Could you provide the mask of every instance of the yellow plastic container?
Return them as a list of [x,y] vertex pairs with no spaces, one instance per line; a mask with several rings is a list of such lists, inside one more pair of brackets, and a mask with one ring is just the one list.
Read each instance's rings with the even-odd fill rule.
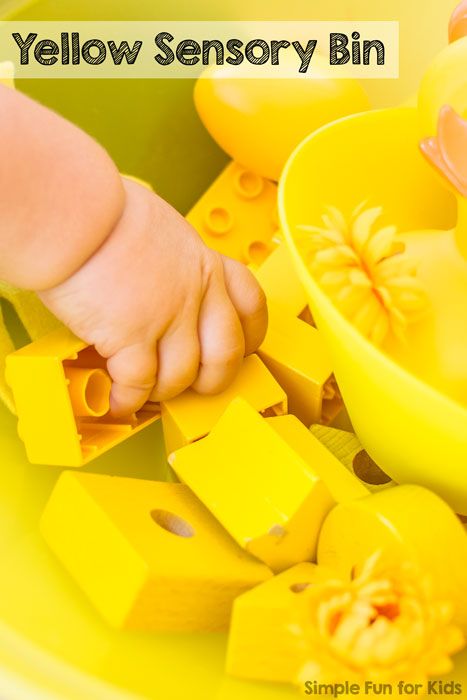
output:
[[382,206],[386,221],[397,225],[400,231],[452,228],[455,220],[455,202],[419,154],[416,109],[401,109],[377,111],[348,118],[315,132],[299,146],[288,162],[280,184],[279,209],[285,236],[307,289],[312,313],[329,347],[335,374],[357,435],[375,462],[398,483],[414,483],[426,486],[442,496],[459,513],[467,514],[467,481],[464,474],[467,457],[467,410],[407,372],[363,337],[340,313],[311,277],[294,239],[296,227],[304,223],[317,226],[326,205],[333,204],[345,213],[363,200]]
[[[145,634],[114,632],[105,625],[45,545],[38,531],[39,518],[61,469],[27,464],[23,446],[16,434],[16,419],[0,406],[0,697],[15,700],[182,700],[294,700],[296,692],[285,687],[235,680],[225,676],[226,634]],[[87,129],[107,147],[122,170],[152,183],[160,194],[186,213],[228,161],[200,125],[192,104],[191,81],[21,81],[17,86]],[[399,19],[402,25],[401,81],[369,81],[368,90],[375,106],[394,105],[411,97],[428,61],[445,44],[447,20],[456,0],[433,0],[427,12],[425,0],[336,0],[312,4],[300,0],[284,5],[283,0],[271,0],[266,9],[263,0],[220,3],[215,0],[193,0],[175,4],[141,0],[39,0],[16,12],[17,18],[41,20],[80,19],[120,20],[211,19],[353,19]],[[164,478],[167,469],[160,422],[153,425],[97,459],[82,470],[145,479]],[[451,678],[467,681],[467,655],[462,655]],[[0,0],[0,14],[25,4],[14,0]],[[413,42],[424,36],[417,48]]]

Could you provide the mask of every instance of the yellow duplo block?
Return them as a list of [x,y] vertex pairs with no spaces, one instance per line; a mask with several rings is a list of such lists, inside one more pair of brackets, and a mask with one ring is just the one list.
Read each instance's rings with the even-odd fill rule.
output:
[[190,211],[186,218],[194,227],[209,247],[223,254],[246,263],[261,263],[274,248],[273,236],[277,228],[277,185],[234,162],[230,162]]
[[342,402],[338,388],[335,382],[329,354],[319,331],[308,323],[287,313],[276,304],[269,303],[270,321],[266,337],[259,349],[258,354],[285,391],[288,397],[289,411],[298,417],[306,425],[323,422],[327,424],[336,416],[342,407]]
[[173,453],[169,460],[178,477],[189,486],[238,543],[277,572],[303,561],[315,558],[317,539],[323,520],[338,499],[355,498],[369,493],[309,432],[294,416],[286,416],[266,419],[244,400],[238,397],[232,402],[208,436]]
[[236,677],[287,683],[295,683],[299,671],[305,662],[303,646],[299,644],[292,626],[297,617],[295,610],[297,606],[306,604],[301,595],[306,588],[320,582],[329,580],[330,572],[323,568],[311,563],[301,563],[287,570],[237,598],[234,603],[229,634],[226,663],[226,673]]
[[320,440],[325,447],[353,474],[367,487],[370,492],[377,492],[391,487],[396,484],[373,460],[363,447],[355,434],[347,431],[316,424],[310,427],[311,433]]
[[307,299],[305,291],[296,271],[291,255],[285,243],[283,241],[254,272],[256,277],[267,297],[268,303],[272,303],[283,309],[285,313],[289,313],[293,316],[299,316],[307,306]]
[[63,327],[9,355],[6,359],[6,380],[12,391],[18,418],[18,432],[25,445],[29,461],[33,463],[80,467],[160,418],[159,405],[147,403],[135,414],[126,418],[116,419],[109,414],[109,402],[111,382],[106,370],[106,362],[92,346],[88,346]]
[[256,410],[264,415],[280,415],[287,412],[287,395],[257,355],[252,355],[245,358],[237,376],[225,391],[217,395],[211,396],[201,395],[190,389],[172,399],[161,404],[162,421],[166,448],[168,454],[207,435],[233,399],[239,396],[248,401]]
[[229,622],[232,603],[237,596],[272,576],[269,569],[241,549],[231,538],[186,486],[79,472],[63,472],[50,498],[41,520],[41,531],[48,544],[103,617],[114,627],[130,629],[188,631],[225,629]]
[[455,608],[455,620],[467,631],[467,535],[459,519],[443,500],[430,491],[418,486],[404,485],[394,487],[345,504],[339,504],[330,512],[323,525],[318,543],[318,563],[336,571],[337,575],[347,578],[358,574],[363,563],[376,551],[381,551],[384,562],[390,565],[398,564],[405,560],[415,560],[431,577],[435,592],[442,600],[451,601]]

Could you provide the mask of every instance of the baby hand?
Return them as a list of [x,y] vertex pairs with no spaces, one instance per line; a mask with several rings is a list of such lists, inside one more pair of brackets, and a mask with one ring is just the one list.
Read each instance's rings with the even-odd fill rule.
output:
[[234,377],[244,356],[256,350],[265,335],[267,320],[267,310],[264,294],[252,275],[242,264],[218,254],[207,248],[192,227],[164,201],[144,187],[128,179],[123,179],[126,201],[122,216],[110,235],[88,261],[65,281],[52,288],[39,293],[40,298],[65,325],[107,359],[108,371],[112,378],[111,409],[116,417],[131,414],[149,399],[154,401],[167,400],[190,386],[198,392],[209,394],[222,391]]

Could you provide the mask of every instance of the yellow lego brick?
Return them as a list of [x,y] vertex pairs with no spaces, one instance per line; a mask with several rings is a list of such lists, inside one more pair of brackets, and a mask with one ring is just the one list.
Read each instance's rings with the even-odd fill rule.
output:
[[382,553],[383,561],[389,565],[396,565],[406,560],[413,560],[430,575],[436,597],[454,604],[456,622],[467,631],[467,566],[467,535],[459,519],[440,497],[420,486],[398,485],[363,498],[337,505],[329,514],[324,523],[320,534],[318,548],[318,563],[335,571],[338,576],[346,578],[359,573],[364,562],[378,550]]
[[305,290],[298,276],[291,255],[284,241],[278,246],[254,272],[257,279],[266,295],[268,303],[272,303],[283,309],[285,313],[289,313],[293,316],[299,316],[307,307],[307,299]]
[[161,404],[162,421],[166,448],[168,454],[207,435],[234,398],[241,396],[263,415],[280,415],[287,412],[287,399],[286,394],[257,355],[252,355],[245,358],[236,378],[224,392],[213,396],[203,396],[190,389],[178,396]]
[[318,534],[325,517],[337,500],[360,497],[369,493],[322,444],[292,415],[266,419],[244,400],[238,397],[230,405],[208,436],[173,453],[169,460],[178,477],[190,487],[240,545],[263,561],[275,571],[280,571],[299,562],[314,559]]
[[289,411],[298,417],[306,425],[323,422],[327,424],[332,421],[342,407],[342,401],[334,377],[329,354],[319,331],[308,323],[286,312],[275,304],[269,303],[270,321],[266,337],[259,349],[258,354],[285,391],[288,397]]
[[18,432],[25,445],[28,458],[32,463],[80,467],[161,417],[157,404],[148,403],[134,415],[123,419],[115,419],[108,414],[111,383],[106,370],[106,362],[92,347],[87,345],[65,328],[61,328],[9,355],[6,361],[6,379],[13,393],[18,419]]
[[277,186],[271,182],[231,161],[189,212],[186,217],[210,248],[248,264],[262,262],[275,247],[272,239],[277,227]]
[[242,593],[269,578],[271,574],[268,568],[241,550],[186,486],[79,472],[63,472],[46,507],[41,522],[41,531],[49,546],[104,618],[114,627],[128,629],[186,631],[223,629],[228,625],[233,600]]
[[394,486],[395,482],[379,467],[364,449],[356,435],[350,432],[316,424],[309,429],[335,457],[353,474],[363,482],[370,492],[376,492]]
[[226,673],[236,677],[295,684],[298,673],[305,661],[303,646],[299,645],[292,626],[297,617],[295,607],[306,604],[301,595],[306,588],[322,581],[327,581],[332,574],[327,570],[312,563],[301,563],[291,568],[238,597],[234,603],[229,634],[226,663]]

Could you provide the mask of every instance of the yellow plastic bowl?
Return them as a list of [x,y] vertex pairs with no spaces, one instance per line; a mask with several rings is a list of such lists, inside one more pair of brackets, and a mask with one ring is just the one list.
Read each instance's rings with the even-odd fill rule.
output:
[[310,275],[295,239],[297,226],[303,224],[320,225],[325,206],[331,204],[348,213],[363,200],[383,207],[385,222],[396,224],[401,231],[436,228],[449,229],[455,224],[455,205],[453,197],[444,189],[418,151],[417,115],[415,110],[402,108],[374,112],[353,116],[327,126],[309,136],[295,151],[287,163],[280,182],[279,205],[281,224],[301,278],[306,287],[313,315],[329,346],[337,380],[356,432],[369,453],[396,482],[422,484],[440,495],[459,513],[467,514],[467,410],[407,372],[365,339],[340,313]]

